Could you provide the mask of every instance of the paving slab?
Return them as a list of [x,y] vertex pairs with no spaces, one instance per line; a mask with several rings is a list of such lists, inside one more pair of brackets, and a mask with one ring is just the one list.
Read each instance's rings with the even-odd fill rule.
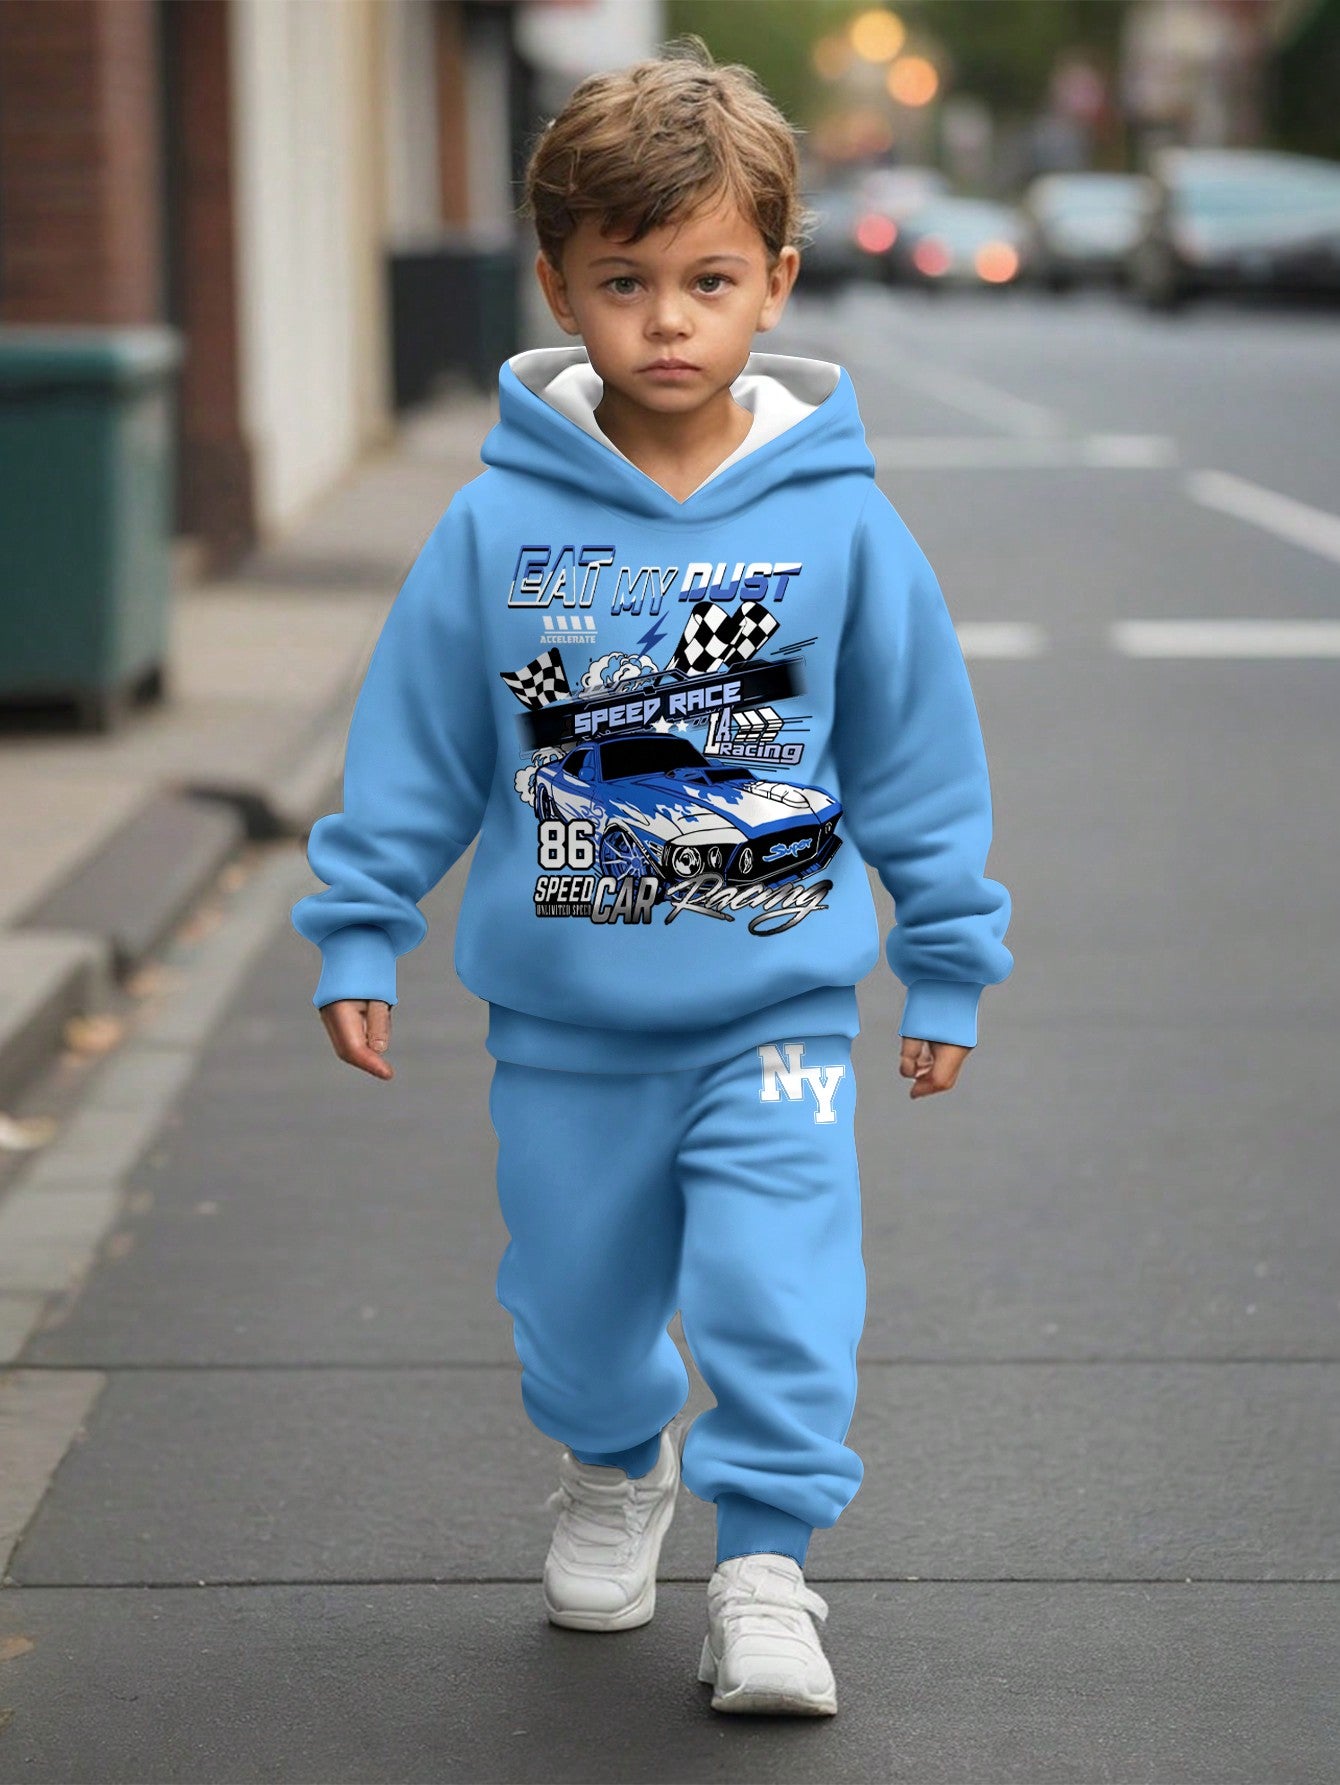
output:
[[0,1503],[0,1573],[45,1484],[81,1426],[105,1379],[95,1372],[41,1372],[9,1371],[0,1376]]
[[241,1038],[222,1051],[211,1049],[187,1093],[129,1180],[114,1255],[74,1306],[53,1311],[60,1322],[33,1336],[27,1355],[33,1361],[65,1364],[82,1354],[120,1363],[512,1360],[510,1332],[499,1329],[493,1284],[506,1239],[494,1188],[496,1145],[486,1112],[491,1061],[473,1035],[456,1050],[418,1050],[396,1060],[397,1080],[384,1086],[338,1062],[310,1005],[287,1050],[246,1017],[244,1006],[225,1026]]
[[[1229,1023],[1191,1029],[1173,1015],[1078,1025],[1082,1043],[1062,1047],[1043,1017],[1002,1010],[1009,984],[983,996],[983,1044],[952,1096],[913,1106],[896,1071],[901,990],[883,965],[860,988],[865,1029],[856,1046],[869,1308],[861,1355],[869,1360],[1340,1358],[1340,1302],[1332,1264],[1340,1238],[1333,1160],[1340,1139],[1329,1056],[1304,1029],[1272,1031],[1269,1069],[1244,1070],[1242,1032]],[[63,1364],[508,1362],[511,1342],[494,1322],[493,1280],[507,1238],[496,1207],[485,1009],[456,983],[450,954],[464,874],[455,872],[423,905],[431,927],[423,946],[402,959],[389,1086],[337,1062],[311,1005],[317,952],[282,921],[204,1052],[198,1074],[132,1180],[119,1255],[29,1348],[28,1361]],[[880,924],[891,921],[892,903],[879,889]]]
[[[816,1578],[1340,1580],[1340,1364],[1006,1365],[863,1366],[850,1442],[865,1462],[865,1481],[837,1526],[816,1533],[811,1561]],[[127,1370],[114,1373],[10,1563],[20,1585],[390,1579],[529,1578],[538,1575],[553,1524],[543,1500],[554,1485],[558,1447],[525,1419],[517,1368],[449,1366],[432,1369]],[[711,1508],[687,1492],[661,1559],[667,1575],[694,1577],[711,1559]],[[700,1381],[684,1418],[712,1404]]]
[[[1032,1017],[1069,1028],[1084,1047],[1094,1027],[1114,1022],[1183,1024],[1188,1055],[1216,1030],[1235,1030],[1244,1043],[1256,1029],[1326,1030],[1340,995],[1340,958],[1333,946],[1334,836],[1340,828],[1340,787],[1334,778],[1334,665],[1321,662],[1147,662],[1077,653],[1063,661],[974,664],[973,681],[991,760],[997,838],[989,868],[1010,888],[1015,906],[1009,941],[1019,964],[1007,983],[984,994],[982,1039],[1011,1037],[1017,1023]],[[1271,1076],[1243,1052],[1244,1073]],[[1150,1064],[1162,1070],[1168,1055],[1161,1048]]]
[[108,1183],[73,1184],[57,1193],[20,1183],[0,1205],[0,1291],[21,1298],[51,1295],[76,1288],[79,1277],[94,1263],[97,1245],[117,1220],[120,1204],[119,1189]]
[[1340,1357],[1340,1304],[1334,1262],[1340,1247],[1340,1204],[1335,1195],[1334,1062],[1306,1030],[1252,1031],[1270,1070],[1247,1070],[1244,1034],[1232,1026],[1199,1033],[1152,1018],[1146,1024],[1098,1027],[1061,1050],[1045,1023],[1008,1021],[1008,1046],[985,1046],[968,1064],[953,1096],[915,1109],[898,1093],[879,1095],[879,1049],[872,1035],[857,1060],[866,1254],[872,1290],[864,1346],[869,1357],[1268,1358]]
[[559,1630],[543,1619],[535,1584],[386,1585],[147,1590],[16,1589],[0,1594],[0,1693],[12,1716],[0,1733],[0,1780],[142,1785],[584,1785],[679,1781],[975,1785],[1333,1785],[1340,1730],[1334,1682],[1340,1671],[1340,1587],[827,1584],[824,1640],[840,1684],[837,1718],[721,1717],[694,1676],[704,1623],[702,1584],[665,1584],[651,1625],[610,1636]]

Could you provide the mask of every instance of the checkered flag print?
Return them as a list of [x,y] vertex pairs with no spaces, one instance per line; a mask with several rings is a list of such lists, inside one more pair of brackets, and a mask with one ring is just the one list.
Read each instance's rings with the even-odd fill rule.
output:
[[758,602],[748,601],[733,612],[708,599],[695,604],[691,610],[682,635],[666,667],[694,675],[705,675],[732,668],[749,659],[778,628],[779,621]]
[[666,667],[691,674],[708,674],[730,666],[730,648],[736,624],[736,615],[708,599],[695,604],[691,610],[679,641]]
[[559,649],[547,650],[518,672],[500,672],[501,678],[528,710],[538,711],[557,701],[571,698],[571,692]]
[[747,601],[736,612],[737,625],[731,667],[752,658],[759,649],[778,629],[780,621],[759,602]]

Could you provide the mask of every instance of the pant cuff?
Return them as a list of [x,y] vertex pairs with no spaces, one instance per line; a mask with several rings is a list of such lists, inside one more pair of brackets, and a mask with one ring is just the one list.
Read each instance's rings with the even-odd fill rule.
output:
[[612,1467],[622,1469],[632,1478],[639,1478],[649,1473],[658,1461],[661,1450],[662,1433],[658,1431],[655,1435],[624,1451],[603,1453],[573,1450],[574,1457],[583,1464]]
[[814,1527],[782,1510],[739,1493],[723,1492],[717,1497],[717,1564],[736,1556],[755,1553],[778,1553],[791,1556],[804,1569],[808,1546]]

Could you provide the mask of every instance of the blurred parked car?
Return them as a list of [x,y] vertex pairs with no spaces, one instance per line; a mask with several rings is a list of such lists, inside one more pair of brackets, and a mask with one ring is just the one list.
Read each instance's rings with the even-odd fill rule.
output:
[[1218,289],[1328,292],[1340,296],[1340,164],[1279,151],[1167,148],[1152,157],[1153,191],[1142,231],[1128,257],[1128,276],[1135,292],[1149,307],[1170,310],[1196,294]]
[[1024,227],[1019,212],[1012,207],[992,201],[943,195],[924,204],[901,224],[890,262],[892,277],[929,290],[950,285],[981,287],[1014,285],[1023,269]]
[[869,204],[858,186],[825,187],[805,194],[805,202],[817,215],[812,241],[802,251],[800,279],[806,285],[831,287],[850,281],[883,278],[882,263],[896,239],[897,227],[890,217]]
[[933,167],[910,164],[870,170],[860,181],[860,190],[864,199],[873,208],[900,222],[930,200],[950,193],[950,182],[944,173]]
[[1044,174],[1030,183],[1021,202],[1030,277],[1052,290],[1063,291],[1083,282],[1124,282],[1128,255],[1140,235],[1153,190],[1147,176],[1104,172],[1068,172]]

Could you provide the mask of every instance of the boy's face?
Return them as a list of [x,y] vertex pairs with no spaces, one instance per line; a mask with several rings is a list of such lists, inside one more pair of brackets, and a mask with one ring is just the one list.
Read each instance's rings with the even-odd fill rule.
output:
[[[756,333],[773,327],[781,315],[800,265],[796,248],[784,247],[770,272],[761,232],[730,203],[696,211],[676,224],[655,228],[634,245],[600,233],[594,220],[585,219],[564,245],[562,273],[556,272],[541,251],[535,269],[557,323],[569,334],[580,334],[604,386],[632,404],[669,416],[690,413],[716,396],[741,374]],[[655,362],[668,359],[686,362],[690,369],[678,372],[652,371]]]

